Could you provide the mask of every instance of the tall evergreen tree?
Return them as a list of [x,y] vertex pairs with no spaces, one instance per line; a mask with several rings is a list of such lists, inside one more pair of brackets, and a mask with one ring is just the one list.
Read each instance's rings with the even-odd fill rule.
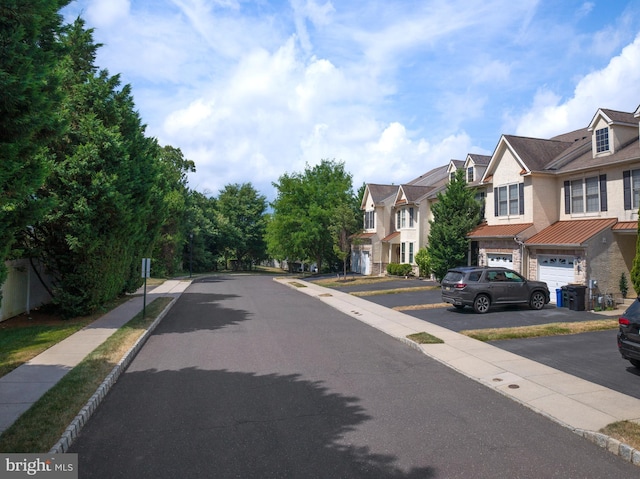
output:
[[454,177],[450,182],[445,192],[437,194],[437,201],[432,207],[433,218],[430,222],[431,227],[428,242],[427,250],[429,258],[429,266],[438,280],[442,279],[449,268],[465,264],[467,263],[468,244],[467,235],[473,228],[479,224],[481,205],[475,198],[475,192],[467,187],[464,170],[459,169]]
[[50,164],[47,146],[51,140],[61,135],[63,126],[57,111],[61,97],[58,89],[59,81],[54,68],[61,51],[61,45],[57,40],[63,23],[57,10],[68,4],[70,0],[34,0],[27,2],[16,0],[3,0],[0,4],[0,201],[0,285],[6,280],[5,261],[15,240],[16,233],[39,218],[43,214],[45,205],[42,201],[33,201],[33,195],[42,185],[48,173]]
[[98,70],[94,63],[97,46],[93,41],[92,30],[84,29],[84,22],[79,19],[68,27],[62,38],[69,53],[59,63],[63,84],[64,101],[60,113],[68,125],[68,134],[51,146],[56,158],[46,183],[38,197],[53,202],[53,209],[29,232],[33,253],[42,257],[52,275],[54,284],[54,300],[66,315],[77,315],[92,311],[105,302],[140,285],[140,258],[151,256],[152,249],[166,214],[165,193],[159,185],[159,148],[155,140],[144,137],[144,128],[135,109],[129,86],[120,87],[120,78]]

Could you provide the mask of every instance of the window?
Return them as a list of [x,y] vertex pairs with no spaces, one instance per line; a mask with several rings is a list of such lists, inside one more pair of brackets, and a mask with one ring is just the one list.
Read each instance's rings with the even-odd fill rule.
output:
[[366,211],[364,214],[364,229],[375,229],[375,211]]
[[449,176],[450,182],[454,181],[456,173],[454,172],[456,171],[454,171],[450,173],[450,178]]
[[414,209],[415,208],[411,207],[409,209],[409,227],[412,228],[414,227]]
[[470,183],[474,181],[474,168],[472,167],[468,167],[467,170],[467,182]]
[[565,181],[564,185],[565,189],[565,213],[569,214],[590,213],[602,211],[607,211],[606,184],[606,175],[602,175],[581,179],[569,181]]
[[607,126],[606,128],[600,129],[595,131],[596,141],[596,152],[598,153],[606,151],[609,151],[609,130]]
[[640,206],[640,168],[635,170],[627,170],[623,172],[624,202],[624,209],[628,210],[632,209],[637,210]]
[[396,230],[400,230],[401,226],[401,212],[402,211],[398,210],[396,216]]
[[406,209],[403,208],[401,211],[401,228],[405,228],[406,226]]
[[405,255],[406,243],[402,242],[404,243],[401,243],[401,263],[405,263]]
[[409,243],[409,261],[407,261],[411,264],[413,264],[414,260],[414,245],[413,243]]
[[524,187],[523,183],[518,183],[500,187],[494,189],[495,216],[505,216],[520,215],[524,214]]

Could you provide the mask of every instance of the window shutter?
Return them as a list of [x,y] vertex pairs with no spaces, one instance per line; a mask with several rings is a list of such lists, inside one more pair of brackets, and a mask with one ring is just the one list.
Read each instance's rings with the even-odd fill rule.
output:
[[631,170],[627,170],[623,172],[623,178],[624,200],[624,210],[631,210]]
[[519,183],[519,213],[520,215],[524,215],[524,185],[523,183]]
[[498,188],[494,188],[494,216],[497,217],[499,216],[498,195]]
[[569,214],[571,213],[570,204],[570,182],[568,181],[564,181],[564,192],[565,210],[565,214]]
[[607,211],[607,191],[606,174],[604,174],[599,176],[600,196],[600,210],[603,211]]

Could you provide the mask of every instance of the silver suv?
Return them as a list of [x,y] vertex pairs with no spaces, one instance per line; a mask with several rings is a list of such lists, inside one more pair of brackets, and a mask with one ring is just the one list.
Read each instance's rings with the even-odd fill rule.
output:
[[491,305],[528,304],[532,309],[541,310],[550,300],[550,295],[546,282],[527,280],[515,271],[500,267],[460,267],[450,269],[441,282],[442,300],[451,304],[458,309],[462,309],[466,306],[471,306],[478,313],[486,313]]

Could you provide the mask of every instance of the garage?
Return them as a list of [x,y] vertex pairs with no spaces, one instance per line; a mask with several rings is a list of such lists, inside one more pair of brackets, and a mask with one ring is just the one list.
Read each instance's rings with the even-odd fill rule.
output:
[[513,258],[512,254],[500,253],[487,253],[487,265],[490,267],[503,267],[513,269]]
[[560,288],[575,281],[574,274],[574,258],[571,256],[550,256],[542,255],[538,257],[538,279],[547,283],[551,296],[551,302],[555,303],[556,299],[556,289]]

